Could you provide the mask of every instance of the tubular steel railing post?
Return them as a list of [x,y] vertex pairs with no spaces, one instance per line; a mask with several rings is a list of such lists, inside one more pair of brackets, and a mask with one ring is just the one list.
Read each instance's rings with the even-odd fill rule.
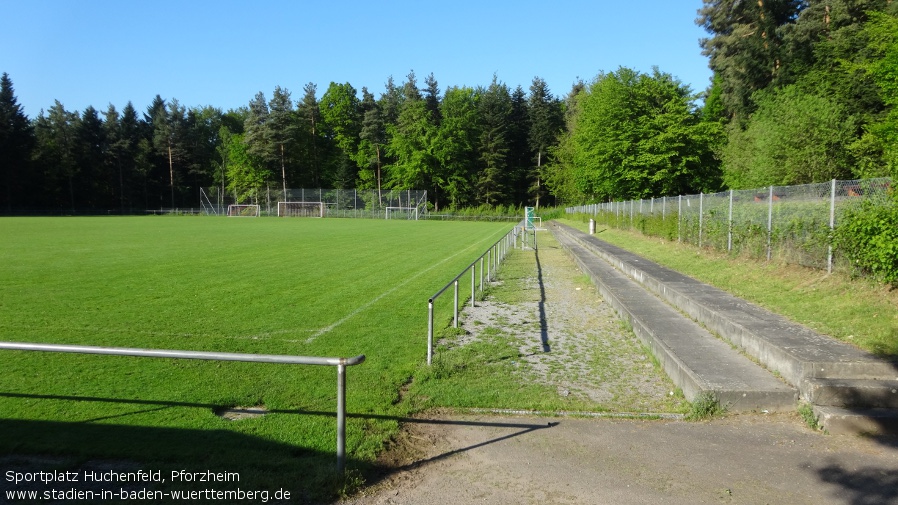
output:
[[475,288],[476,284],[475,282],[475,278],[476,262],[471,268],[471,307],[474,308],[475,306]]
[[484,287],[484,274],[483,276],[484,268],[484,258],[482,255],[480,258],[480,268],[479,273],[480,271],[479,279],[480,289],[481,295],[483,295]]
[[487,256],[487,282],[490,282],[492,278],[491,277],[491,269],[492,261],[491,256],[492,252],[492,248],[491,247],[488,251]]
[[345,432],[346,414],[345,397],[346,383],[345,378],[346,372],[344,363],[337,365],[337,466],[338,472],[342,474],[345,469]]
[[432,365],[433,347],[433,299],[428,300],[428,328],[427,351],[427,364]]
[[459,310],[459,283],[457,279],[454,282],[454,328],[458,328]]

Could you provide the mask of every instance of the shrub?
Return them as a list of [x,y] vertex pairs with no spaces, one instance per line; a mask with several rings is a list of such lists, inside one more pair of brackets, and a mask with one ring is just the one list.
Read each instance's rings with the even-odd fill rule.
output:
[[893,285],[898,285],[898,199],[894,196],[886,202],[867,200],[858,206],[845,211],[835,232],[834,240],[837,250],[849,260],[852,268],[859,274],[866,275]]

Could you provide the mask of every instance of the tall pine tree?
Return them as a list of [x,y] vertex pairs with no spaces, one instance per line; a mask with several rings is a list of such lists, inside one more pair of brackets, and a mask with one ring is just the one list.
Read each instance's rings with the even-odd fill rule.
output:
[[12,213],[15,207],[28,205],[28,194],[35,189],[36,179],[31,172],[29,162],[34,143],[34,132],[31,124],[18,102],[14,92],[13,83],[5,71],[0,78],[0,208]]

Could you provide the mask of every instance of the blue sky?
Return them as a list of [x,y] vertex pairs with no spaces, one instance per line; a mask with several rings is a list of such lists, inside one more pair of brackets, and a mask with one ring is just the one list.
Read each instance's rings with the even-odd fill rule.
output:
[[565,96],[578,78],[586,81],[623,66],[647,73],[656,65],[699,92],[707,87],[711,74],[697,41],[707,35],[694,21],[702,0],[647,0],[631,2],[605,0],[507,1],[317,1],[182,1],[2,0],[4,15],[0,21],[0,72],[8,72],[26,114],[33,118],[59,100],[69,111],[83,111],[89,104],[104,112],[110,103],[120,110],[129,100],[142,113],[156,94],[188,106],[214,105],[225,110],[245,105],[261,90],[269,99],[276,85],[290,90],[293,100],[300,100],[305,83],[317,83],[319,99],[331,82],[348,82],[360,91],[364,85],[379,98],[389,75],[400,85],[413,69],[421,87],[427,74],[433,73],[440,87],[489,85],[494,74],[511,88],[521,85],[527,91],[535,75],[544,79],[555,96]]

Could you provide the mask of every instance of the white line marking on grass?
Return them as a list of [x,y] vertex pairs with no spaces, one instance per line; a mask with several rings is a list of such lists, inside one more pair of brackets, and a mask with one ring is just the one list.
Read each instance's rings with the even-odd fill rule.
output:
[[466,252],[470,249],[476,246],[476,244],[472,244],[456,253],[409,277],[403,282],[386,291],[342,318],[329,326],[320,329],[304,342],[310,343],[319,337],[333,330],[380,300],[407,284],[414,279],[444,263]]

